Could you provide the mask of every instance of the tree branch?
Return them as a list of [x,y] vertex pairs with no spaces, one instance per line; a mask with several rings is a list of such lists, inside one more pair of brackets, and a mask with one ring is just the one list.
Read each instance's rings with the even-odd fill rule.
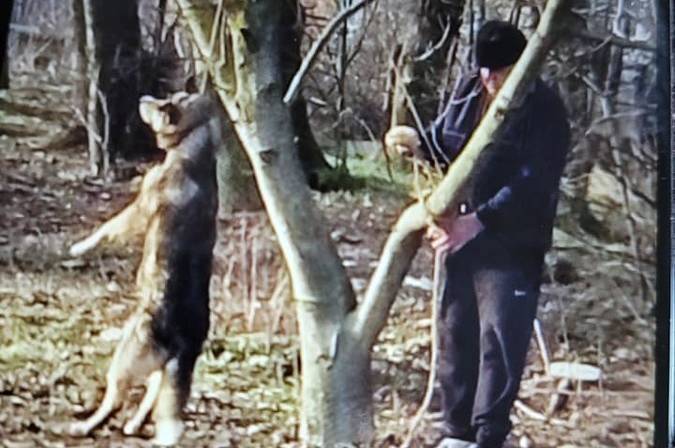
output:
[[613,34],[601,33],[588,30],[583,30],[579,31],[574,31],[569,37],[592,40],[601,42],[606,41],[614,45],[621,47],[641,50],[653,52],[656,52],[656,47],[645,42],[639,41],[633,41]]
[[409,207],[403,212],[386,243],[379,263],[369,283],[363,301],[352,314],[352,330],[363,338],[363,343],[371,346],[384,326],[397,292],[421,241],[421,236],[429,217],[451,215],[457,208],[477,166],[478,159],[484,155],[484,148],[494,140],[511,105],[520,103],[528,87],[537,75],[538,69],[561,29],[562,16],[569,6],[569,0],[549,0],[538,27],[531,37],[525,50],[461,154],[452,165],[439,185],[428,198],[425,205],[418,203]]
[[284,103],[288,105],[292,104],[298,93],[300,85],[304,77],[311,67],[319,53],[326,44],[334,31],[341,23],[373,0],[362,0],[345,9],[331,19],[331,21],[326,25],[312,45],[293,78],[284,96]]
[[452,20],[448,20],[441,37],[438,42],[437,42],[421,54],[413,57],[413,62],[423,62],[430,58],[434,54],[443,47],[449,38],[451,34],[457,32],[452,28],[456,28]]

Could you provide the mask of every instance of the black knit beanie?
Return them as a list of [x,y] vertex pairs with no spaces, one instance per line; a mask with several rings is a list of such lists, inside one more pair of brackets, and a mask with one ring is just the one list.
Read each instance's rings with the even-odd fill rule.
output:
[[476,60],[478,67],[483,67],[491,69],[498,69],[514,64],[519,58],[527,43],[526,39],[522,32],[516,27],[508,22],[493,20],[485,23],[478,32],[475,49],[476,53]]

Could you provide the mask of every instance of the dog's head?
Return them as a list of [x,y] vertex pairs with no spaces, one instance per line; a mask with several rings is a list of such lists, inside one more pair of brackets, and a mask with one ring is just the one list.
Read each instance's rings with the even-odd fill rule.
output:
[[156,134],[158,147],[167,150],[176,146],[187,133],[209,119],[212,114],[213,101],[208,96],[178,92],[166,99],[158,99],[151,96],[144,96],[140,98],[139,110],[141,118]]

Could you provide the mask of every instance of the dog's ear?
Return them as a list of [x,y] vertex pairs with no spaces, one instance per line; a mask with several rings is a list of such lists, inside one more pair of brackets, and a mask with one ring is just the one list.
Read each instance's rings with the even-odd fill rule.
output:
[[140,97],[139,108],[139,112],[142,120],[147,124],[151,125],[153,120],[153,116],[156,111],[157,107],[156,102],[158,101],[154,97],[147,95]]
[[170,126],[174,128],[178,125],[182,117],[182,111],[177,105],[172,102],[159,106],[159,110],[164,116],[165,124],[166,128]]
[[180,109],[169,100],[159,100],[151,96],[144,96],[140,99],[139,112],[142,120],[151,127],[152,130],[157,133],[168,133],[175,132],[176,127],[182,116]]

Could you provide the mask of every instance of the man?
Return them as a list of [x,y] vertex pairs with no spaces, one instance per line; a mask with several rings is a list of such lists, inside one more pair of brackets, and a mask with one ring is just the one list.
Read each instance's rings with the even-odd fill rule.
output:
[[[459,216],[452,220],[441,220],[432,232],[432,246],[437,250],[447,250],[447,278],[440,310],[440,376],[445,438],[440,447],[501,447],[511,428],[509,414],[519,388],[535,316],[544,256],[550,245],[558,194],[558,187],[569,145],[570,133],[565,109],[559,97],[538,78],[529,87],[523,101],[508,112],[492,156],[479,167],[473,180],[473,190],[461,208]],[[413,154],[445,166],[457,156],[494,98],[526,45],[526,39],[516,27],[502,21],[489,21],[479,30],[475,49],[478,72],[465,77],[458,85],[445,112],[429,127],[424,144],[409,127],[398,126],[388,132],[385,141],[400,152]]]

